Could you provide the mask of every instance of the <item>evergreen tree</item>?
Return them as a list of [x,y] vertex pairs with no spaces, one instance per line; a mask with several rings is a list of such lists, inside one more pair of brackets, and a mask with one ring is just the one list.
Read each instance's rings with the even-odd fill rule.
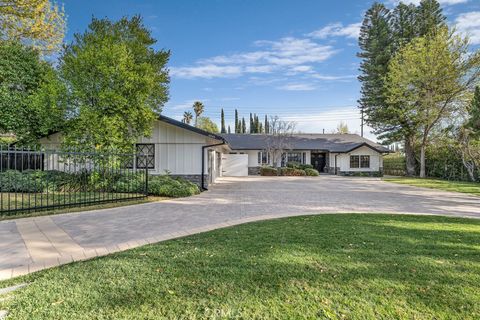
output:
[[264,125],[264,129],[266,134],[269,134],[269,123],[267,115],[265,115]]
[[437,0],[422,0],[419,5],[417,9],[416,26],[418,36],[424,36],[433,33],[438,30],[442,27],[446,26],[446,16],[443,14],[441,6]]
[[247,130],[246,128],[246,124],[245,119],[243,116],[241,124],[241,133],[245,134]]
[[225,122],[225,120],[224,111],[222,107],[221,112],[221,133],[226,133]]
[[467,128],[471,131],[473,135],[479,138],[480,138],[480,88],[478,85],[475,89],[474,96],[470,104],[469,109],[468,107],[469,118],[465,126]]
[[366,116],[366,123],[372,127],[378,133],[383,133],[385,129],[383,125],[386,114],[385,89],[384,78],[388,71],[388,66],[391,56],[391,51],[392,41],[390,24],[391,14],[389,10],[382,4],[378,3],[374,3],[372,7],[366,12],[360,32],[359,42],[359,46],[362,51],[357,54],[362,60],[360,67],[361,74],[358,78],[362,85],[361,90],[362,96],[359,101],[360,107]]
[[252,115],[252,113],[250,113],[249,129],[249,132],[250,134],[255,133],[254,129],[254,125]]
[[412,39],[416,37],[419,33],[416,26],[417,14],[417,8],[414,4],[407,5],[401,2],[400,2],[394,10],[390,20],[391,25],[391,29],[393,33],[392,42],[393,46],[391,51],[395,52],[405,45],[409,43]]
[[389,63],[395,53],[417,37],[435,33],[438,28],[445,25],[445,18],[442,13],[441,8],[436,0],[422,0],[419,6],[400,4],[391,13],[383,4],[375,3],[366,13],[361,29],[359,40],[359,44],[361,51],[358,55],[362,60],[360,67],[361,74],[359,78],[362,85],[359,104],[365,116],[365,121],[384,142],[404,141],[406,159],[407,175],[414,175],[416,171],[416,158],[414,153],[418,129],[410,122],[404,122],[404,105],[393,105],[386,101],[386,88],[385,81],[389,68]]
[[238,114],[238,110],[236,108],[235,111],[235,133],[240,133],[239,120]]

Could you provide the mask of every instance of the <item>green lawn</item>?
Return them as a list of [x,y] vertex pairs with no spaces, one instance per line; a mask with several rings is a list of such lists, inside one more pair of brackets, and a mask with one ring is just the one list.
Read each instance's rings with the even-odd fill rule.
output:
[[436,179],[427,179],[407,177],[390,177],[388,178],[384,178],[385,181],[421,187],[443,190],[448,191],[452,191],[471,194],[476,195],[480,195],[480,183],[467,182],[457,181],[451,181]]
[[11,311],[11,319],[267,319],[480,319],[480,220],[429,216],[344,214],[297,217],[247,224],[147,246],[93,260],[69,265],[1,283],[5,286],[27,281],[31,284],[0,303],[0,308]]

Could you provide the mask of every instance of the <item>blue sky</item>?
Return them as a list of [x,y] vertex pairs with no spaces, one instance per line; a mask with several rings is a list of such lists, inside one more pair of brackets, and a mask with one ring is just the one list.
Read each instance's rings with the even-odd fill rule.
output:
[[[180,119],[185,110],[190,110],[194,100],[203,101],[206,107],[205,115],[219,122],[220,108],[225,108],[227,124],[232,124],[235,107],[247,120],[250,113],[277,115],[284,119],[296,121],[298,130],[305,132],[331,132],[340,121],[346,121],[353,132],[360,130],[360,116],[356,107],[360,86],[357,80],[359,59],[356,58],[358,29],[364,12],[373,1],[345,0],[330,1],[312,0],[225,0],[181,1],[129,0],[64,0],[68,21],[67,41],[71,40],[74,33],[84,31],[93,16],[115,19],[125,15],[140,14],[158,42],[156,47],[169,49],[172,53],[169,65],[171,76],[170,99],[164,108],[163,114]],[[475,49],[480,43],[480,0],[441,0],[442,4],[451,24],[456,24],[459,31],[470,34]],[[386,0],[387,6],[393,6],[396,0]],[[375,138],[367,132],[366,137]]]

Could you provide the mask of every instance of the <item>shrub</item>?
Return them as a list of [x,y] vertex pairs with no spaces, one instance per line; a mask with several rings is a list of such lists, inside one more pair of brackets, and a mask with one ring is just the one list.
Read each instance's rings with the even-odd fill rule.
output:
[[195,195],[200,193],[199,187],[195,184],[189,181],[179,177],[174,178],[169,176],[153,176],[149,178],[148,192],[150,195],[172,197],[185,197]]
[[308,169],[313,169],[313,166],[309,164],[304,164],[300,165],[299,169],[305,170]]
[[145,184],[144,177],[144,173],[137,173],[129,172],[131,173],[122,174],[113,184],[113,188],[112,188],[114,192],[134,192],[143,193]]
[[319,176],[319,172],[316,170],[311,168],[307,168],[304,170],[307,176]]
[[287,167],[283,167],[278,169],[281,176],[305,176],[306,174],[307,173],[303,170],[294,168]]
[[289,168],[298,168],[296,169],[300,168],[301,164],[299,162],[291,161],[292,162],[287,162],[286,167]]
[[278,170],[275,168],[267,166],[265,166],[260,168],[260,175],[265,176],[277,176],[278,174]]
[[32,193],[43,192],[46,187],[45,173],[41,171],[37,171],[29,170],[22,172],[14,170],[9,170],[0,174],[0,192],[15,192]]

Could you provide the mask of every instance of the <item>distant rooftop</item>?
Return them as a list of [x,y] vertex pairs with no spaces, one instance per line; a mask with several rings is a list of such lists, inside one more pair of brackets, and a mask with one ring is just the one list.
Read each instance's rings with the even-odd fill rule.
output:
[[[288,143],[293,150],[322,150],[332,152],[340,152],[338,153],[348,152],[364,145],[382,153],[388,153],[389,149],[379,144],[355,134],[303,134],[295,134],[288,138]],[[225,139],[233,150],[264,150],[268,145],[268,140],[271,139],[271,135],[260,134],[221,134]]]

